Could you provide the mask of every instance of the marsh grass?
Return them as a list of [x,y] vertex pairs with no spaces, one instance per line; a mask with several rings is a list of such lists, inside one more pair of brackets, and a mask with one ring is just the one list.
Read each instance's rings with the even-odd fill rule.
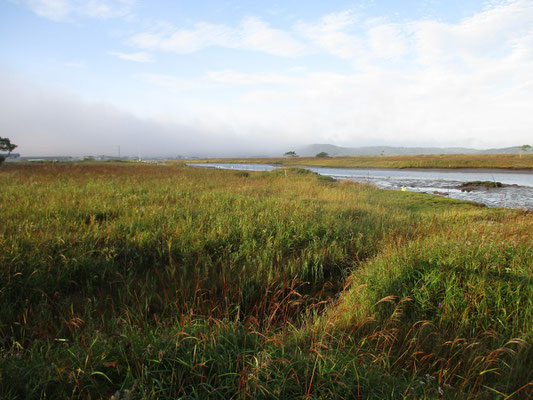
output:
[[2,214],[0,229],[0,398],[182,398],[385,398],[525,396],[531,392],[532,288],[532,214],[515,210],[489,209],[477,205],[415,193],[385,191],[366,185],[326,180],[306,170],[292,169],[262,173],[196,169],[180,165],[90,164],[3,166],[0,172]]
[[523,388],[523,396],[532,391],[526,387],[531,379],[532,359],[533,283],[531,215],[526,215],[513,220],[511,226],[508,219],[499,218],[473,223],[460,230],[448,228],[410,242],[402,247],[391,245],[366,265],[364,269],[353,274],[349,289],[344,292],[338,305],[323,317],[336,330],[355,332],[366,342],[361,345],[361,352],[381,350],[384,364],[433,376],[443,392],[450,389],[454,395],[470,395],[484,390],[501,395]]
[[439,168],[448,169],[471,168],[481,168],[494,169],[498,168],[509,169],[520,169],[529,170],[533,169],[533,154],[526,155],[512,154],[474,155],[459,155],[435,155],[393,156],[368,156],[346,157],[331,157],[327,158],[309,157],[272,158],[224,159],[191,160],[191,163],[199,162],[206,163],[250,163],[273,164],[287,167],[300,166],[335,167],[342,168]]
[[470,191],[482,189],[489,190],[487,189],[503,187],[503,185],[501,182],[491,181],[473,181],[471,182],[465,182],[459,185],[458,188],[462,191]]

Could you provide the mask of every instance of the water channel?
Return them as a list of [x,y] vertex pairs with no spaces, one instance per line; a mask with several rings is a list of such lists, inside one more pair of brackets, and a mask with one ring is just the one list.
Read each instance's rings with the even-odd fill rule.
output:
[[[303,167],[311,171],[340,180],[348,180],[372,184],[383,189],[403,190],[421,192],[463,200],[475,201],[492,207],[519,208],[533,210],[533,171],[516,171],[500,169],[485,170],[481,169],[371,169],[349,168]],[[189,166],[252,171],[270,171],[280,167],[274,165],[260,164],[199,163],[190,163]],[[458,187],[464,182],[481,181],[500,182],[504,186],[496,188],[481,188],[470,191],[463,191]]]

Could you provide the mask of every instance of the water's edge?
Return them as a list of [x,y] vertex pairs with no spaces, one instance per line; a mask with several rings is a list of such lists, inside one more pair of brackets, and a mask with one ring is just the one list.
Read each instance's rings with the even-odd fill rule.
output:
[[[372,184],[383,189],[403,190],[420,192],[463,200],[475,201],[491,207],[499,207],[525,209],[533,209],[533,171],[524,170],[492,169],[429,169],[414,168],[410,169],[371,168],[342,168],[299,166],[321,175],[328,176],[340,180],[348,180]],[[270,171],[284,167],[279,165],[263,164],[202,163],[188,163],[187,165],[196,167],[253,171]],[[462,191],[459,187],[463,182],[480,181],[500,182],[505,185],[499,188],[481,189],[468,192]]]

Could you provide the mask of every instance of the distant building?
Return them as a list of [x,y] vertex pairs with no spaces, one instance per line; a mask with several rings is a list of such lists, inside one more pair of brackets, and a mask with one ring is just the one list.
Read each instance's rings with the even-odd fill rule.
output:
[[116,156],[102,155],[98,155],[94,157],[95,162],[96,161],[101,161],[116,160],[117,158]]
[[21,161],[34,162],[65,162],[72,161],[72,157],[68,156],[44,156],[42,157],[23,157],[22,156]]

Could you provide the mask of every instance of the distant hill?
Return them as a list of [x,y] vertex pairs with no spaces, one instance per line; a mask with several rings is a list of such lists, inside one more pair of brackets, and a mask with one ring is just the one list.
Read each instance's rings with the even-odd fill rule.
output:
[[350,148],[337,146],[329,144],[313,144],[297,149],[296,153],[301,156],[314,156],[321,152],[325,152],[332,156],[361,156],[384,155],[419,155],[442,154],[516,154],[520,152],[520,147],[518,146],[505,148],[481,150],[477,149],[458,147],[443,148],[433,147],[402,147],[380,146],[373,146]]

